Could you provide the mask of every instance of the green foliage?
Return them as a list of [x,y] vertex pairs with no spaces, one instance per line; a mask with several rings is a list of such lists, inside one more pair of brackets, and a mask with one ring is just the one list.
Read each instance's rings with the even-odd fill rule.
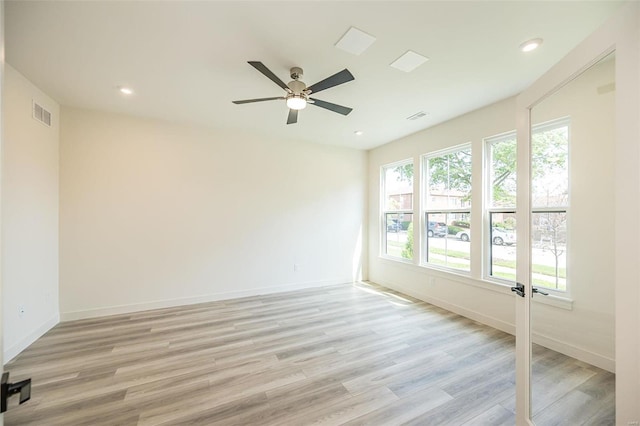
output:
[[532,166],[533,178],[548,174],[554,174],[566,170],[566,164],[568,156],[568,140],[567,127],[561,127],[532,134]]
[[452,225],[455,226],[462,228],[470,228],[470,224],[469,222],[461,221],[452,221]]
[[[566,126],[537,132],[532,135],[532,174],[535,181],[545,182],[544,178],[548,176],[556,176],[563,173],[567,167],[568,138]],[[494,143],[491,147],[492,165],[491,187],[493,205],[497,207],[510,207],[516,205],[516,172],[517,146],[515,138]],[[472,185],[471,178],[471,150],[467,149],[438,157],[430,158],[428,162],[430,184],[431,188],[440,188],[457,191],[463,193],[463,201],[470,201]],[[413,167],[411,167],[411,176],[413,176]]]
[[433,247],[429,249],[429,254],[437,254],[444,255],[448,257],[455,258],[470,260],[470,256],[469,252],[458,251],[449,249],[445,249]]
[[401,256],[404,258],[409,259],[413,259],[414,252],[413,249],[413,222],[411,222],[408,227],[407,230],[407,240],[405,244],[405,248],[402,251]]
[[509,230],[515,230],[516,228],[516,221],[515,217],[509,216],[504,219],[502,223],[495,224],[497,228],[499,224],[502,229]]
[[404,165],[395,167],[394,171],[398,174],[398,180],[403,181],[407,181],[411,182],[413,178],[414,174],[414,172],[413,163],[409,163]]
[[534,204],[549,206],[566,204],[568,200],[568,172],[567,168],[568,152],[568,127],[561,127],[534,133],[532,137],[532,196]]
[[492,166],[492,189],[492,201],[494,206],[499,207],[508,207],[516,205],[516,159],[517,155],[516,150],[516,143],[515,138],[498,142],[491,145]]
[[463,228],[451,225],[450,226],[449,224],[447,233],[450,235],[455,235],[459,232],[463,231],[465,229]]
[[433,157],[428,160],[429,176],[429,184],[431,189],[440,188],[447,190],[454,190],[463,193],[462,201],[469,201],[471,197],[471,177],[472,173],[471,156],[471,149],[466,149],[438,157]]

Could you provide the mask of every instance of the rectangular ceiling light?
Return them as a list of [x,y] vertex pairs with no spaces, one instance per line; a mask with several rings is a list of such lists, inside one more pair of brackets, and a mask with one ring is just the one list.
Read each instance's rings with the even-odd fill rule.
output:
[[355,55],[361,55],[376,39],[376,38],[352,26],[339,41],[335,45],[335,47]]
[[411,72],[419,66],[430,59],[417,53],[409,50],[404,54],[397,59],[389,65],[392,67],[405,72]]

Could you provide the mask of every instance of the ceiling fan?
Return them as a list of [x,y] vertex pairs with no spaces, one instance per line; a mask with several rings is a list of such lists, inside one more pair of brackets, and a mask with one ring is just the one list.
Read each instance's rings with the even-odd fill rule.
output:
[[323,80],[308,87],[300,79],[303,75],[303,70],[297,66],[290,69],[290,76],[293,80],[287,84],[281,80],[262,63],[258,61],[249,61],[247,62],[287,92],[286,95],[281,97],[272,97],[233,101],[234,104],[241,104],[277,100],[285,100],[289,111],[287,124],[293,124],[297,122],[298,111],[305,108],[308,103],[346,116],[353,110],[350,108],[313,98],[308,95],[354,80],[354,76],[346,69],[343,70]]

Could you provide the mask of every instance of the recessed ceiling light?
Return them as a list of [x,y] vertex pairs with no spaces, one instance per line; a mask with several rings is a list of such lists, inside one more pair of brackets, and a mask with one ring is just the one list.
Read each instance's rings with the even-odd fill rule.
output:
[[538,38],[534,38],[536,39],[532,39],[525,42],[520,45],[520,50],[523,52],[529,52],[534,50],[539,47],[542,43],[544,39]]
[[390,66],[399,70],[406,72],[411,72],[419,66],[430,59],[426,57],[410,50],[409,50],[390,64]]
[[125,95],[131,95],[133,94],[133,90],[131,88],[125,87],[120,87],[118,88],[121,93]]
[[361,55],[376,39],[376,38],[352,26],[339,41],[335,45],[335,47],[355,55]]
[[364,132],[360,130],[356,130],[355,132],[354,130],[354,134],[357,136],[359,136],[363,135]]

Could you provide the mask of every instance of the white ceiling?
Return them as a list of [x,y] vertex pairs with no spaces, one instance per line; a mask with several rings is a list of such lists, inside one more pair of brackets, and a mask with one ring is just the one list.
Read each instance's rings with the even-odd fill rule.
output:
[[[230,129],[246,128],[280,137],[364,149],[370,149],[522,91],[611,15],[622,3],[614,1],[468,1],[351,1],[301,1],[293,2],[257,1],[6,1],[5,6],[6,61],[63,105],[194,123]],[[356,80],[317,94],[319,99],[355,108],[347,117],[311,105],[300,113],[297,125],[285,125],[288,111],[283,100],[234,106],[233,100],[283,95],[282,90],[248,64],[248,60],[261,61],[287,83],[291,66],[304,68],[304,81],[309,85],[347,67]],[[352,25],[378,38],[362,55],[354,56],[333,46]],[[409,49],[431,58],[410,74],[392,68],[388,65]],[[544,44],[537,50],[524,55],[517,47],[527,39],[544,37]],[[134,88],[135,94],[127,99],[115,89],[122,84]],[[421,110],[429,115],[412,122],[405,118]],[[355,136],[354,130],[363,130],[363,136]]]

